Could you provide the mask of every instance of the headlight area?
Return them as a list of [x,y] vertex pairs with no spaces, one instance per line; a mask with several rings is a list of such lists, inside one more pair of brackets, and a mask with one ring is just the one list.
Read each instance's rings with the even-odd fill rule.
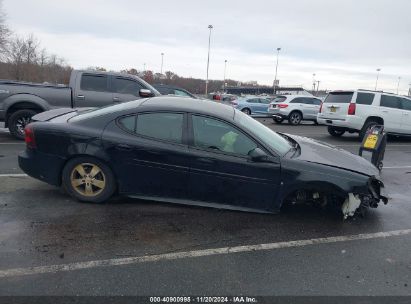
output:
[[356,188],[353,192],[348,194],[348,196],[344,202],[342,206],[342,212],[345,219],[356,214],[364,215],[368,208],[377,208],[379,203],[382,202],[387,205],[389,199],[383,195],[384,191],[384,183],[375,177],[370,177],[367,182],[366,187]]

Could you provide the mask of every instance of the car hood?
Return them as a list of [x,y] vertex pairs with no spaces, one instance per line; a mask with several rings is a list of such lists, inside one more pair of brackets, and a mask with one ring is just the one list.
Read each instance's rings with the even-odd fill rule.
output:
[[355,155],[347,151],[327,143],[315,140],[310,138],[292,135],[290,134],[284,134],[297,142],[301,149],[300,154],[292,158],[294,159],[326,165],[351,171],[370,176],[379,176],[379,172],[377,168],[368,161],[358,155]]

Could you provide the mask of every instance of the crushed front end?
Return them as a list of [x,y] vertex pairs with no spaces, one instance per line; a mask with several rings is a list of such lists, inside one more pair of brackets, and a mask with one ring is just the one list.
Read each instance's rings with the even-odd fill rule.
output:
[[383,183],[380,179],[375,176],[373,176],[368,179],[366,186],[362,187],[357,187],[350,193],[348,195],[342,206],[342,212],[345,219],[356,214],[364,215],[364,214],[368,208],[377,208],[379,203],[388,204],[388,198],[385,193],[385,188]]

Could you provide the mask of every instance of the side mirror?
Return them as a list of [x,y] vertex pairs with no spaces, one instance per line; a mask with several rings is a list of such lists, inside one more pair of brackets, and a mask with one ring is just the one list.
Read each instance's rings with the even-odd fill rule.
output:
[[154,94],[151,90],[147,89],[140,89],[139,92],[140,97],[146,98],[149,97],[153,97],[154,95]]
[[260,148],[256,148],[252,150],[247,154],[250,156],[251,161],[256,162],[267,162],[269,159],[268,155],[261,149]]

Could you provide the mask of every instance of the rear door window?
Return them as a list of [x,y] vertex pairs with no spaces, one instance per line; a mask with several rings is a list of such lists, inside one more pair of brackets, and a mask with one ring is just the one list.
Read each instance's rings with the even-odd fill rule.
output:
[[259,99],[257,98],[251,98],[253,99],[249,99],[248,98],[247,103],[259,103]]
[[304,104],[306,103],[305,99],[307,98],[302,97],[298,97],[290,101],[290,103],[300,103]]
[[271,102],[269,100],[264,98],[260,98],[259,101],[260,99],[260,103],[264,104],[268,104]]
[[183,124],[184,116],[182,113],[172,113],[160,112],[158,113],[145,113],[137,115],[136,132],[137,134],[156,139],[172,142],[178,143],[182,143]]
[[81,90],[90,91],[105,92],[109,91],[108,86],[108,77],[105,75],[99,75],[83,74],[81,77],[81,81],[80,86]]
[[411,111],[411,101],[410,99],[402,98],[401,97],[402,109],[409,111]]
[[371,93],[358,93],[357,95],[356,104],[371,105],[374,99],[375,94]]
[[381,98],[380,106],[383,107],[394,108],[401,109],[401,100],[395,96],[382,95]]
[[312,104],[317,105],[321,105],[321,103],[322,101],[318,99],[314,98],[312,100]]
[[131,115],[133,116],[128,116],[119,118],[117,121],[119,126],[126,131],[135,133],[136,125],[136,115]]
[[354,92],[331,92],[333,93],[329,93],[324,102],[325,103],[350,103],[352,99],[353,93]]

